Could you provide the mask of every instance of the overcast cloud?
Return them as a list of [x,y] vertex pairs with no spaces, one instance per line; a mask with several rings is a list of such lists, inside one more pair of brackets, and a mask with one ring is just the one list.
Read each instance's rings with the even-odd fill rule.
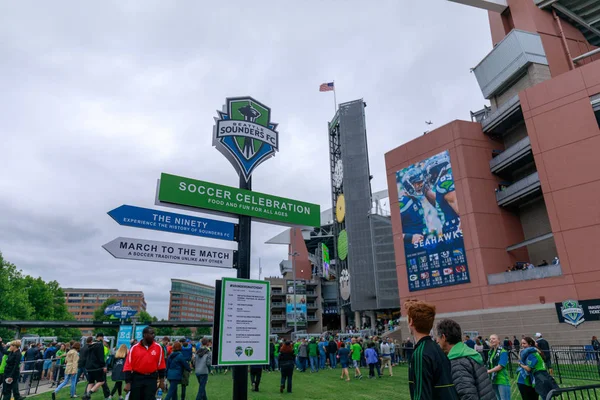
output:
[[[0,135],[0,251],[26,273],[58,281],[64,287],[113,288],[144,291],[150,313],[166,319],[171,277],[212,284],[221,276],[234,276],[236,271],[114,259],[100,246],[120,236],[234,248],[231,243],[118,226],[105,212],[123,204],[153,208],[156,180],[162,171],[236,187],[238,178],[229,162],[211,146],[213,119],[227,96],[251,95],[272,108],[272,121],[279,123],[280,152],[254,172],[254,190],[321,204],[322,210],[330,207],[327,125],[334,113],[333,93],[318,93],[319,84],[335,79],[338,103],[363,97],[368,105],[366,111],[373,190],[386,189],[383,153],[454,119],[469,119],[469,110],[481,109],[485,101],[470,70],[492,49],[486,12],[440,0],[397,1],[313,0],[298,2],[268,0],[215,2],[193,1],[7,1],[0,4]],[[252,277],[258,277],[258,261],[261,257],[264,276],[277,275],[279,261],[287,257],[287,247],[263,244],[285,228],[255,222],[252,227]]]

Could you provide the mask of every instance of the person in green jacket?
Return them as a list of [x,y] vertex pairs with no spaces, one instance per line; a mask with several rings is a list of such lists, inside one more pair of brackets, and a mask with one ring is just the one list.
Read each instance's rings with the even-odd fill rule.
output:
[[0,364],[0,383],[4,382],[4,374],[6,366],[8,355],[9,354],[4,354],[1,359]]
[[318,346],[314,338],[312,338],[309,343],[308,345],[308,349],[309,357],[311,368],[311,373],[316,372],[318,372],[319,368],[318,357],[319,349],[318,351]]
[[275,342],[275,349],[274,356],[275,370],[278,370],[279,368],[279,357],[280,353],[279,351],[281,344],[280,342]]
[[462,400],[497,400],[482,357],[478,352],[462,342],[462,331],[460,326],[455,320],[445,319],[438,323],[436,330],[437,332],[437,343],[450,361],[452,381],[458,397]]

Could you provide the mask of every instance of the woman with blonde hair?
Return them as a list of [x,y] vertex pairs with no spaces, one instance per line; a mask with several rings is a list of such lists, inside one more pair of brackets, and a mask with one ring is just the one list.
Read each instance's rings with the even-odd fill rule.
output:
[[78,368],[80,343],[75,342],[65,357],[66,363],[65,374],[65,378],[61,384],[52,392],[52,400],[56,400],[56,393],[68,384],[70,383],[70,390],[71,398],[76,398],[76,381]]
[[117,351],[114,357],[114,363],[111,376],[112,379],[115,384],[111,392],[111,398],[118,390],[119,400],[123,400],[122,391],[123,381],[125,381],[125,374],[123,371],[124,364],[128,353],[128,349],[126,345],[122,344]]

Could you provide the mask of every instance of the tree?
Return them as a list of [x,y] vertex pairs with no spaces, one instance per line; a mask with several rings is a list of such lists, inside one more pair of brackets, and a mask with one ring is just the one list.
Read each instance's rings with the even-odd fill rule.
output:
[[192,336],[192,332],[190,328],[186,327],[180,327],[182,328],[178,328],[176,332],[178,336],[183,336],[187,338],[189,338]]
[[[4,259],[0,251],[0,320],[20,320],[29,321],[33,320],[50,321],[65,321],[74,320],[73,316],[69,313],[66,305],[64,293],[56,281],[46,282],[40,278],[35,278],[24,274],[13,264]],[[46,328],[32,328],[27,331],[28,334],[37,334],[41,336],[57,336],[63,340],[70,340],[80,337],[79,330],[74,328],[60,328],[56,329]],[[2,328],[0,332],[0,337],[7,338],[12,338],[16,332]]]
[[137,315],[138,320],[140,324],[150,324],[159,320],[155,317],[151,316],[148,312],[141,310],[143,311],[138,312]]
[[[165,336],[174,336],[174,329],[171,327],[160,327],[156,329],[156,337],[161,338]],[[161,318],[161,322],[166,320],[162,319]]]
[[[113,298],[109,298],[97,309],[94,311],[93,316],[94,321],[103,321],[107,322],[117,320],[114,316],[104,314],[106,307],[111,305],[117,303],[117,300]],[[101,332],[106,336],[117,336],[118,330],[114,328],[94,328],[94,334]]]
[[[199,337],[201,337],[205,335],[211,335],[211,328],[209,327],[197,327],[196,334]],[[201,321],[208,321],[204,318],[202,318]]]

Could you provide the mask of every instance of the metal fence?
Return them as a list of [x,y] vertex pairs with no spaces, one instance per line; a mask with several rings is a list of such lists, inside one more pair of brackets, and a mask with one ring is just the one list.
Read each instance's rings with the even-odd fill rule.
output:
[[[25,361],[21,363],[22,368],[20,373],[19,386],[19,392],[27,396],[31,394],[37,394],[40,387],[47,386],[58,386],[65,377],[65,363],[63,358],[62,365],[57,364],[58,358],[53,358],[49,360],[43,360]],[[52,380],[49,379],[50,373],[52,373]]]
[[557,389],[551,391],[547,396],[545,400],[559,399],[570,400],[600,400],[600,385],[590,385],[588,386],[583,386],[567,388]]
[[551,350],[553,363],[553,372],[558,378],[561,385],[563,379],[574,379],[581,380],[600,381],[600,352],[581,346],[553,346]]

